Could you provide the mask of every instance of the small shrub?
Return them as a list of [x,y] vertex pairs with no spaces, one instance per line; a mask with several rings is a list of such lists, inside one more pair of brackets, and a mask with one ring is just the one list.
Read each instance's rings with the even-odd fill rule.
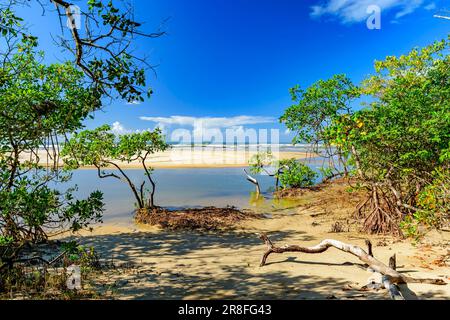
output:
[[407,237],[419,239],[423,236],[422,230],[426,228],[431,228],[440,229],[449,223],[450,209],[450,169],[437,169],[433,175],[433,182],[424,188],[417,196],[417,206],[421,209],[406,217],[400,225],[402,230]]
[[317,173],[315,172],[307,166],[299,162],[294,159],[291,159],[283,163],[285,169],[279,174],[279,178],[283,188],[305,188],[313,186],[317,177]]
[[420,232],[419,223],[410,216],[408,216],[404,218],[404,219],[400,224],[400,229],[402,230],[403,234],[405,237],[415,239],[413,240],[417,241],[424,235]]
[[417,200],[419,207],[423,209],[415,214],[415,218],[420,222],[428,226],[430,226],[440,229],[444,224],[448,223],[448,219],[450,215],[450,169],[436,169],[433,175],[434,178],[432,183],[425,187],[423,191],[418,195]]
[[[27,260],[27,257],[37,257],[42,256],[43,251],[48,253],[48,246],[43,244],[44,248],[36,247],[24,249],[17,258],[21,261],[6,265],[0,271],[0,299],[13,297],[30,299],[67,299],[90,298],[94,297],[95,293],[91,290],[83,288],[82,290],[72,290],[68,289],[66,284],[67,278],[67,267],[74,265],[80,266],[82,280],[88,288],[90,280],[97,270],[101,268],[100,262],[98,256],[93,247],[87,247],[80,245],[75,241],[71,241],[62,244],[55,253],[59,252],[63,253],[60,259],[56,259],[48,264],[36,259],[31,259]],[[4,252],[5,257],[13,248],[6,249],[0,246],[0,253]]]
[[95,269],[99,269],[100,265],[99,258],[93,247],[87,247],[80,245],[74,241],[70,242],[64,243],[61,247],[66,253],[65,265],[76,264],[81,266],[85,270]]

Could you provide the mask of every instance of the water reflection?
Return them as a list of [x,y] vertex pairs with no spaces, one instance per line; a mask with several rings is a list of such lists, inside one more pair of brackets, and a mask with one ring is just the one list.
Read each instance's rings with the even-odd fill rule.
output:
[[[254,186],[247,181],[242,168],[207,168],[203,169],[157,169],[153,175],[157,183],[156,200],[156,205],[172,208],[195,208],[209,206],[215,206],[220,207],[233,206],[243,209],[253,209],[262,213],[271,212],[281,209],[298,206],[298,201],[272,198],[272,193],[274,186],[274,178],[267,176],[258,176],[258,180],[263,191],[263,195],[257,196],[254,191]],[[95,190],[101,190],[104,194],[104,200],[106,204],[105,222],[117,222],[132,223],[134,208],[134,199],[127,185],[113,179],[99,179],[95,170],[79,170],[74,172],[71,184],[76,184],[79,188],[76,196],[85,197]],[[142,180],[143,170],[126,170],[127,174],[139,185]],[[59,185],[58,188],[64,189],[69,185]]]
[[[282,198],[273,197],[272,192],[268,192],[259,195],[255,192],[251,192],[249,199],[249,204],[251,208],[257,212],[267,215],[267,217],[272,216],[266,212],[288,211],[290,209],[294,210],[304,202],[302,200],[298,200]],[[273,188],[269,189],[273,191]]]

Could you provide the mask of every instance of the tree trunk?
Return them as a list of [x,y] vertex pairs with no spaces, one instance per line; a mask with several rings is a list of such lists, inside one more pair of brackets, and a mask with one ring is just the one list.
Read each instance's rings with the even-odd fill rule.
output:
[[[152,208],[154,207],[154,197],[156,189],[156,185],[151,176],[151,175],[150,171],[145,163],[146,159],[148,154],[146,156],[142,158],[142,164],[146,173],[147,177],[149,181],[152,186],[152,189],[150,194],[149,203],[149,207]],[[144,202],[144,199],[143,200]]]
[[113,174],[107,175],[110,176],[114,176],[119,179],[123,181],[124,181],[128,184],[134,195],[140,209],[144,208],[143,198],[142,200],[134,184],[131,180],[119,166],[115,163],[111,161],[107,161],[106,163],[115,167],[120,172],[124,179],[125,180],[123,180],[119,177],[117,175]]
[[244,168],[245,175],[246,173],[247,179],[248,181],[255,185],[256,189],[257,196],[258,195],[262,194],[261,193],[259,182],[253,177],[249,175],[245,169]]
[[[298,252],[313,254],[317,254],[322,253],[333,247],[345,252],[349,253],[359,258],[363,262],[368,265],[370,269],[383,275],[383,284],[393,298],[399,298],[399,294],[397,294],[395,284],[418,283],[424,283],[438,285],[446,285],[445,281],[441,279],[417,279],[401,274],[392,268],[387,266],[369,254],[360,247],[348,244],[335,240],[328,239],[313,247],[303,247],[295,245],[288,245],[281,247],[275,247],[269,238],[265,234],[261,234],[260,239],[264,241],[267,246],[267,250],[263,255],[260,266],[265,266],[268,256],[273,253]],[[391,264],[393,266],[392,261]]]
[[152,187],[152,191],[151,189],[149,204],[152,209],[154,206],[154,197],[156,189],[156,185],[152,178],[150,177],[152,176],[149,176],[149,180],[150,180]]
[[351,148],[351,152],[354,158],[356,166],[357,171],[361,179],[365,180],[365,177],[361,167],[361,164],[359,156],[355,147],[355,146],[352,145]]

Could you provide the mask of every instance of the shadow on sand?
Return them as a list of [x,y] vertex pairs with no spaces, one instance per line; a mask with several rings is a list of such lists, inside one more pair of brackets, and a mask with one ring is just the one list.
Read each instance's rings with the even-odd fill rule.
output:
[[[344,268],[358,268],[352,263],[323,263],[306,261],[300,261],[297,256],[281,255],[272,257],[267,267],[261,268],[257,265],[265,247],[254,233],[238,232],[210,233],[175,232],[138,232],[120,234],[89,236],[83,238],[82,243],[93,246],[100,252],[102,259],[112,260],[116,263],[131,263],[138,267],[133,272],[129,271],[118,274],[110,275],[112,281],[117,283],[117,298],[122,299],[330,299],[360,298],[368,299],[384,299],[388,298],[384,291],[376,292],[360,292],[356,290],[342,290],[349,283],[348,279],[335,277],[319,276],[314,271],[315,265],[336,266]],[[292,235],[292,232],[279,232],[270,234],[273,239],[284,239]],[[318,240],[312,236],[295,232],[295,237],[300,241]],[[312,271],[304,274],[290,271],[300,267],[302,264],[309,265],[302,268]]]

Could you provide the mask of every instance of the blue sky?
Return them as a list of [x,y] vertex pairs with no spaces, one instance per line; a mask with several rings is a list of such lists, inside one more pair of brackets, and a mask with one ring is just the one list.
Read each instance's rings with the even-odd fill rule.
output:
[[[85,122],[89,128],[105,123],[114,124],[119,131],[153,128],[157,123],[162,123],[168,131],[179,126],[189,128],[196,117],[217,117],[211,121],[226,126],[242,125],[257,128],[281,128],[281,142],[289,141],[293,135],[284,135],[284,128],[275,121],[290,104],[289,88],[297,84],[305,87],[318,80],[327,78],[337,73],[345,73],[357,83],[373,71],[373,62],[386,56],[405,53],[415,46],[422,46],[446,37],[450,30],[450,21],[432,18],[441,9],[450,8],[450,0],[319,0],[315,1],[285,0],[158,0],[152,1],[134,0],[137,20],[145,22],[145,30],[152,31],[166,18],[171,18],[163,27],[169,34],[159,39],[142,40],[136,46],[137,52],[148,54],[152,64],[157,64],[157,77],[148,72],[148,80],[154,91],[153,97],[140,105],[128,105],[122,101],[115,101],[96,114],[95,120]],[[381,6],[382,30],[369,30],[366,25],[367,16],[366,9],[371,3]],[[36,27],[43,38],[41,44],[46,49],[51,47],[50,40],[44,38],[50,34],[57,34],[56,25],[45,24],[30,15],[30,26]],[[48,60],[56,59],[60,53],[49,50]]]

